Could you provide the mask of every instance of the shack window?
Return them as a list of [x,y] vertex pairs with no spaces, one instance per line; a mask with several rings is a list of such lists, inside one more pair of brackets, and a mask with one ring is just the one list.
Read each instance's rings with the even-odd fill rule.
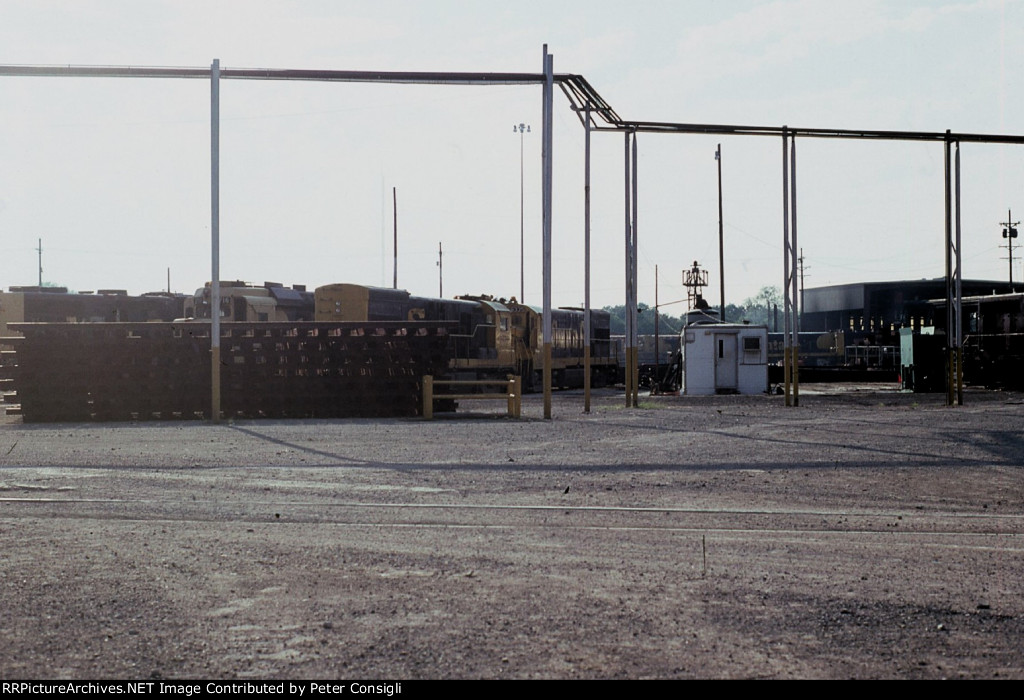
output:
[[761,348],[760,341],[761,340],[759,336],[749,336],[744,338],[744,351],[755,351],[759,352]]

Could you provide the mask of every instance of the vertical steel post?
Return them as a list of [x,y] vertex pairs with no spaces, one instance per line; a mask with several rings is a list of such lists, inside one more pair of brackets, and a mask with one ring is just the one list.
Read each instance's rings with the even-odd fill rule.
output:
[[552,215],[553,99],[553,56],[549,55],[546,43],[543,49],[543,57],[545,81],[543,91],[543,158],[543,271],[543,355],[544,419],[551,419],[552,385],[552,318],[551,299],[552,281],[551,258]]
[[213,423],[219,423],[221,414],[221,338],[220,305],[221,291],[219,281],[220,274],[219,245],[219,160],[220,67],[219,59],[214,59],[211,68],[211,307],[210,311],[211,319],[210,339],[211,343],[211,419]]
[[633,319],[630,343],[633,347],[633,362],[630,366],[633,373],[633,407],[640,406],[640,313],[638,307],[640,303],[640,293],[638,279],[638,264],[639,250],[637,234],[637,214],[638,210],[637,199],[637,132],[633,131],[633,232],[631,246],[631,253],[632,267],[630,271],[630,282],[633,289],[633,304],[630,309]]
[[790,175],[790,208],[791,240],[792,308],[793,312],[792,331],[792,368],[793,398],[794,406],[799,406],[799,341],[800,313],[799,294],[797,270],[798,254],[797,211],[797,180],[796,137],[795,131],[790,140],[790,156],[791,160]]
[[962,317],[962,286],[961,249],[961,206],[960,191],[961,187],[960,168],[960,142],[957,140],[955,158],[955,205],[956,209],[955,232],[955,279],[954,283],[955,305],[954,313],[955,319],[956,378],[957,404],[963,406],[963,340]]
[[624,367],[625,397],[625,404],[627,408],[631,407],[633,394],[632,385],[633,374],[632,369],[633,360],[631,342],[633,317],[629,310],[635,306],[632,296],[631,227],[631,172],[630,149],[630,133],[626,130],[624,144],[625,148],[624,171],[624,211],[625,219],[624,223],[625,239],[625,302],[624,317],[625,329],[623,345],[625,354]]
[[723,209],[722,174],[722,161],[721,144],[718,144],[716,152],[718,183],[718,203],[719,225],[719,253],[720,275],[720,320],[726,322],[725,305],[725,282],[724,259],[724,232]]
[[954,372],[955,364],[953,338],[955,333],[952,252],[953,243],[951,173],[951,132],[947,130],[944,145],[944,201],[945,265],[946,309],[946,405],[951,406],[954,402]]
[[790,270],[790,261],[791,255],[789,233],[789,183],[788,160],[788,129],[785,125],[782,130],[783,162],[783,224],[784,244],[783,248],[784,258],[784,365],[785,405],[792,406],[791,386],[792,352],[791,325],[791,306],[790,291],[791,287]]
[[592,330],[591,307],[591,189],[591,105],[588,99],[585,110],[585,151],[584,206],[585,279],[584,310],[585,314],[584,321],[584,413],[590,413],[591,407],[591,364]]

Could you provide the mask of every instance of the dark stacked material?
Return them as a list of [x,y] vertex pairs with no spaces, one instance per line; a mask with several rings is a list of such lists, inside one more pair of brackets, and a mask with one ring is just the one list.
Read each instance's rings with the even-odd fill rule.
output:
[[[222,325],[221,352],[221,406],[224,417],[274,418],[412,416],[419,413],[422,376],[443,373],[449,362],[448,337],[449,324],[441,322],[372,322],[368,323],[231,323]],[[14,363],[3,370],[12,380],[25,422],[60,421],[103,421],[210,418],[211,410],[210,325],[199,323],[143,323],[27,324],[10,324],[23,338],[2,340],[15,348]]]

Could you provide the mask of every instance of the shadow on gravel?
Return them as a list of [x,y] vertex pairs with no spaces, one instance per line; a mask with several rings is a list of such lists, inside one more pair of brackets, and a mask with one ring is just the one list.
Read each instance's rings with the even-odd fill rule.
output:
[[[923,436],[937,445],[944,441],[968,446],[972,450],[985,452],[984,457],[971,457],[957,456],[934,449],[927,452],[901,449],[896,446],[904,437],[892,430],[878,433],[878,443],[869,445],[859,444],[864,442],[864,431],[829,426],[827,433],[828,441],[824,442],[819,438],[801,439],[771,435],[768,430],[756,435],[744,434],[733,429],[741,427],[707,429],[689,427],[643,426],[642,431],[664,432],[689,435],[704,434],[721,437],[722,441],[740,441],[762,443],[768,448],[820,449],[826,447],[839,452],[832,461],[815,461],[803,464],[813,466],[964,466],[1024,466],[1024,443],[1019,432],[1007,430],[974,430],[968,435],[945,432],[938,429],[926,429],[932,434]],[[778,461],[756,461],[744,466],[768,469],[804,468],[780,453]],[[882,464],[874,462],[865,465],[856,461],[857,454],[887,456],[892,460]],[[601,425],[613,425],[620,428],[637,430],[637,426],[606,421]],[[788,424],[782,428],[788,432],[802,429],[799,424]],[[842,439],[843,434],[852,436],[847,442]]]
[[[885,455],[891,459],[866,463],[853,460],[848,452],[836,460],[806,460],[796,461],[781,454],[778,461],[737,462],[684,459],[676,463],[636,463],[626,462],[583,464],[552,464],[520,463],[502,453],[494,463],[435,463],[411,464],[357,459],[269,436],[250,428],[231,426],[231,429],[254,439],[262,440],[281,447],[332,460],[336,463],[302,466],[302,468],[335,468],[356,467],[405,471],[509,471],[513,470],[558,472],[579,471],[625,472],[632,471],[696,471],[719,470],[805,470],[854,466],[867,467],[946,467],[969,466],[1020,466],[1019,437],[1009,431],[990,431],[1001,438],[996,443],[1003,454],[998,462],[987,459],[967,459],[938,454],[925,454],[875,447],[835,444],[834,447],[857,454]],[[721,434],[723,438],[759,441],[791,446],[820,447],[820,442],[811,440],[801,441],[738,435],[716,431],[700,431],[712,434]]]
[[342,462],[342,464],[327,466],[380,466],[375,463],[360,459],[348,458],[337,454],[316,449],[268,436],[252,429],[231,425],[230,429],[256,439],[262,440],[282,447]]
[[822,673],[831,678],[891,678],[914,679],[963,678],[1017,678],[1023,670],[1017,644],[1024,631],[1024,617],[994,613],[985,602],[962,609],[924,603],[883,600],[819,597],[785,590],[771,594],[756,590],[739,591],[738,599],[755,603],[745,605],[730,601],[710,605],[706,615],[717,626],[734,633],[762,639],[765,648],[792,649],[794,644],[793,630],[808,631],[804,639],[814,635],[798,654],[812,651],[816,662],[825,662]]

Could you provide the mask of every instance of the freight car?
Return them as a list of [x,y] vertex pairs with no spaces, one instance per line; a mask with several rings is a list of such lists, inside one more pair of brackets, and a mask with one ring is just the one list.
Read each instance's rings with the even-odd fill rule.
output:
[[[290,288],[278,283],[266,282],[261,286],[254,286],[242,281],[220,281],[220,317],[223,322],[295,322],[314,320],[314,296],[302,285],[295,285]],[[211,319],[211,286],[209,282],[184,301],[184,318],[193,320]]]
[[[450,334],[453,354],[448,376],[454,379],[503,378],[510,374],[522,376],[525,391],[534,390],[541,385],[544,366],[542,339],[542,312],[540,308],[486,295],[441,299],[412,296],[408,291],[349,284],[331,284],[315,289],[316,321],[399,321],[416,320],[453,322],[455,326]],[[552,311],[552,385],[559,387],[577,387],[583,385],[584,335],[584,313],[581,309],[561,308]],[[600,386],[613,378],[615,365],[610,346],[610,317],[607,312],[591,310],[592,329],[591,352],[593,385]]]

